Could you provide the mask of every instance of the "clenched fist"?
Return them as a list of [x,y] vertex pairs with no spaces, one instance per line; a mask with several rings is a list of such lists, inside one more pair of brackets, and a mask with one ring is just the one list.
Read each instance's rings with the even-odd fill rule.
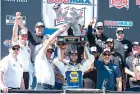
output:
[[16,16],[21,16],[21,12],[16,12]]

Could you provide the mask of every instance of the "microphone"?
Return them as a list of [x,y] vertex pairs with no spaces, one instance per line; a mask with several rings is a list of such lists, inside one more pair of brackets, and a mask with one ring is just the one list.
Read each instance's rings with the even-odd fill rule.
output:
[[106,86],[108,79],[105,78],[102,85],[102,89],[105,94]]

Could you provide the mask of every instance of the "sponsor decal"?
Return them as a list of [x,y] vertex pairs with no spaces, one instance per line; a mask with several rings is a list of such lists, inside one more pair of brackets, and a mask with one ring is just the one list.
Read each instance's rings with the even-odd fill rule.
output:
[[21,3],[25,2],[28,2],[28,0],[3,0],[6,2],[23,2]]
[[104,26],[107,26],[109,28],[115,28],[120,27],[124,27],[124,29],[130,29],[128,28],[133,27],[133,21],[116,21],[108,20],[104,20]]
[[78,76],[79,78],[78,72],[71,72],[70,74],[70,78],[71,78],[70,82],[78,82],[79,81]]
[[136,5],[139,6],[140,9],[140,0],[136,0]]
[[[11,15],[6,15],[6,25],[13,25],[15,21],[15,17],[17,16]],[[23,24],[27,25],[26,24],[26,18],[27,17],[23,16],[22,17]]]
[[129,9],[129,0],[109,0],[109,8],[116,7],[118,9],[126,8]]
[[91,1],[89,0],[47,0],[49,4],[50,3],[58,3],[71,4],[76,4],[89,5],[91,4]]

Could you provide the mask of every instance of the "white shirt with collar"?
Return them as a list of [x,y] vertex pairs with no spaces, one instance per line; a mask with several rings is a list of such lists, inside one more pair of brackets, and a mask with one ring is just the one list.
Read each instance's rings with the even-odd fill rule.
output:
[[29,66],[31,62],[31,50],[27,44],[25,45],[23,45],[22,42],[21,44],[19,40],[18,43],[20,47],[19,53],[17,58],[18,58],[19,61],[22,65],[24,70],[22,71],[26,72],[29,72]]
[[19,61],[10,55],[7,56],[3,58],[1,63],[0,66],[0,72],[3,72],[4,74],[4,82],[7,87],[16,88],[20,88],[21,82],[21,80],[23,76],[23,69],[22,64],[19,63]]
[[53,60],[49,60],[47,59],[45,54],[43,50],[41,49],[40,49],[36,57],[35,62],[35,71],[37,78],[37,83],[43,83],[48,84],[54,86],[55,82],[55,78],[53,66]]

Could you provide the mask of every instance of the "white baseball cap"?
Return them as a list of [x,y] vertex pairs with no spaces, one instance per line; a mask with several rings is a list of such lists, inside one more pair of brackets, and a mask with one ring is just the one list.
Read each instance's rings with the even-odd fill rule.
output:
[[97,47],[96,46],[92,46],[90,49],[91,52],[97,52]]
[[113,39],[111,38],[109,38],[105,41],[108,42],[113,42]]
[[37,22],[35,26],[36,27],[40,26],[45,27],[43,23],[41,22]]
[[103,23],[102,22],[98,22],[96,25],[96,27],[103,26]]
[[110,52],[112,51],[108,48],[105,48],[103,51],[103,53],[108,52],[112,53]]
[[131,46],[136,45],[140,45],[138,41],[134,41],[136,42],[133,42]]
[[27,34],[28,30],[29,29],[22,29],[19,31],[19,35]]
[[124,28],[122,27],[118,27],[116,31],[116,32],[120,31],[124,31]]

